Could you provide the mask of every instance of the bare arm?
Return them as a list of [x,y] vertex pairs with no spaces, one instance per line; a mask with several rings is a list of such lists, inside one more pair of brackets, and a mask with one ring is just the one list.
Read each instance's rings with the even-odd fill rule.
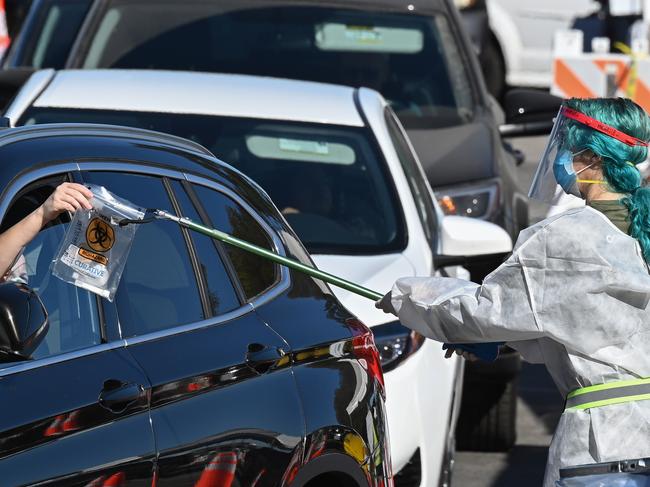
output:
[[43,226],[65,211],[73,212],[80,208],[89,209],[93,208],[89,200],[93,194],[82,185],[75,183],[61,183],[42,205],[13,226],[0,235],[0,276],[4,276],[22,249],[36,236]]

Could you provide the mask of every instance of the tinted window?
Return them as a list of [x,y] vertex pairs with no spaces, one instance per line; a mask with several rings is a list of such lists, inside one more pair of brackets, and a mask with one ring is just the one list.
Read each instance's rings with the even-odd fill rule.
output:
[[[204,317],[195,275],[190,260],[186,243],[179,226],[174,222],[157,220],[138,227],[118,289],[115,299],[123,336],[127,337],[139,335],[201,320]],[[84,172],[84,181],[104,186],[110,191],[138,206],[171,210],[172,204],[160,179],[147,176],[106,172]]]
[[437,222],[433,206],[433,201],[431,195],[431,190],[427,182],[425,173],[421,168],[400,126],[394,115],[390,110],[386,110],[385,115],[388,131],[407,179],[423,229],[433,249],[435,245],[435,234]]
[[[32,356],[35,358],[41,358],[83,348],[101,343],[101,335],[96,296],[89,292],[64,282],[51,274],[50,266],[67,230],[70,219],[66,212],[44,228],[38,234],[26,247],[12,268],[7,280],[26,283],[39,294],[49,314],[49,330],[44,340]],[[22,219],[42,204],[58,184],[64,181],[62,177],[42,181],[28,188],[13,202],[3,220],[1,231],[5,230]]]
[[28,41],[16,64],[23,66],[31,66],[37,68],[63,68],[66,62],[74,41],[91,4],[91,0],[74,0],[60,1],[45,2],[41,10],[32,31],[34,35]]
[[[221,256],[225,251],[217,241],[197,232],[191,232],[190,237],[196,252],[201,274],[207,289],[210,313],[213,317],[238,308],[240,303]],[[201,222],[201,219],[185,190],[177,180],[171,183],[175,195],[181,208],[181,214],[197,222]]]
[[369,130],[355,127],[339,127],[302,123],[291,123],[193,115],[174,115],[136,112],[79,110],[48,108],[31,108],[20,122],[28,125],[55,122],[98,122],[139,127],[170,133],[196,141],[207,147],[218,157],[239,169],[251,177],[266,190],[310,252],[340,254],[363,253],[372,254],[396,252],[406,247],[406,233],[399,201],[392,186],[392,180],[381,154],[372,142],[374,136]]
[[[209,224],[222,231],[266,249],[274,250],[269,238],[263,229],[248,212],[223,194],[202,186],[194,185],[194,189],[209,218]],[[273,285],[277,280],[279,273],[278,266],[267,260],[245,251],[228,245],[226,250],[235,269],[245,294],[248,299],[255,297]]]
[[471,118],[473,107],[472,93],[463,61],[447,20],[443,15],[421,16],[416,13],[400,14],[385,14],[340,8],[321,7],[251,6],[241,7],[241,0],[206,2],[194,0],[149,2],[129,0],[112,0],[90,37],[90,43],[83,68],[134,68],[190,70],[248,74],[315,81],[374,88],[384,94],[406,126],[441,126],[461,123]]

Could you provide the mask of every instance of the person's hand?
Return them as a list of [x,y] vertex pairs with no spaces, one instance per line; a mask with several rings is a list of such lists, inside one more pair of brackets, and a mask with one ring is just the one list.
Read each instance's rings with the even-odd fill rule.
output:
[[58,186],[55,190],[42,205],[39,209],[42,211],[44,221],[48,222],[54,219],[62,212],[67,211],[74,212],[79,209],[93,209],[90,200],[93,196],[91,191],[81,184],[64,182]]
[[473,362],[479,360],[477,356],[467,351],[460,349],[451,347],[446,350],[445,357],[447,360],[453,356],[454,352],[458,355],[462,356],[466,360]]
[[375,307],[382,310],[386,313],[389,313],[397,316],[397,313],[393,307],[391,300],[391,292],[389,292],[379,300],[375,302]]

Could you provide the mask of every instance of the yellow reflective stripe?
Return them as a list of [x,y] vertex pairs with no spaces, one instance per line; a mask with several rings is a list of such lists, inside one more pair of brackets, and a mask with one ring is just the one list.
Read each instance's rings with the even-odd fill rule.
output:
[[616,404],[635,401],[646,400],[650,399],[650,394],[642,394],[640,395],[630,396],[610,399],[606,400],[596,401],[575,406],[566,409],[582,410]]
[[580,395],[588,393],[617,388],[622,387],[637,385],[650,384],[650,378],[645,378],[643,379],[633,379],[613,382],[588,386],[574,390],[567,395],[567,398],[571,398]]

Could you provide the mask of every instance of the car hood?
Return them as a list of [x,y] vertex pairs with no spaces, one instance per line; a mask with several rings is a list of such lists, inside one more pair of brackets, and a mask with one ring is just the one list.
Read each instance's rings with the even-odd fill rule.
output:
[[492,131],[485,119],[471,123],[450,127],[430,129],[407,129],[407,133],[411,141],[430,182],[433,188],[449,185],[494,177],[496,172],[496,164]]
[[[401,254],[386,254],[371,256],[347,255],[311,255],[314,261],[319,269],[347,280],[382,294],[387,293],[399,277],[415,276],[415,269],[408,259]],[[372,327],[396,319],[375,308],[373,301],[332,285],[331,289],[342,304],[365,324]]]

